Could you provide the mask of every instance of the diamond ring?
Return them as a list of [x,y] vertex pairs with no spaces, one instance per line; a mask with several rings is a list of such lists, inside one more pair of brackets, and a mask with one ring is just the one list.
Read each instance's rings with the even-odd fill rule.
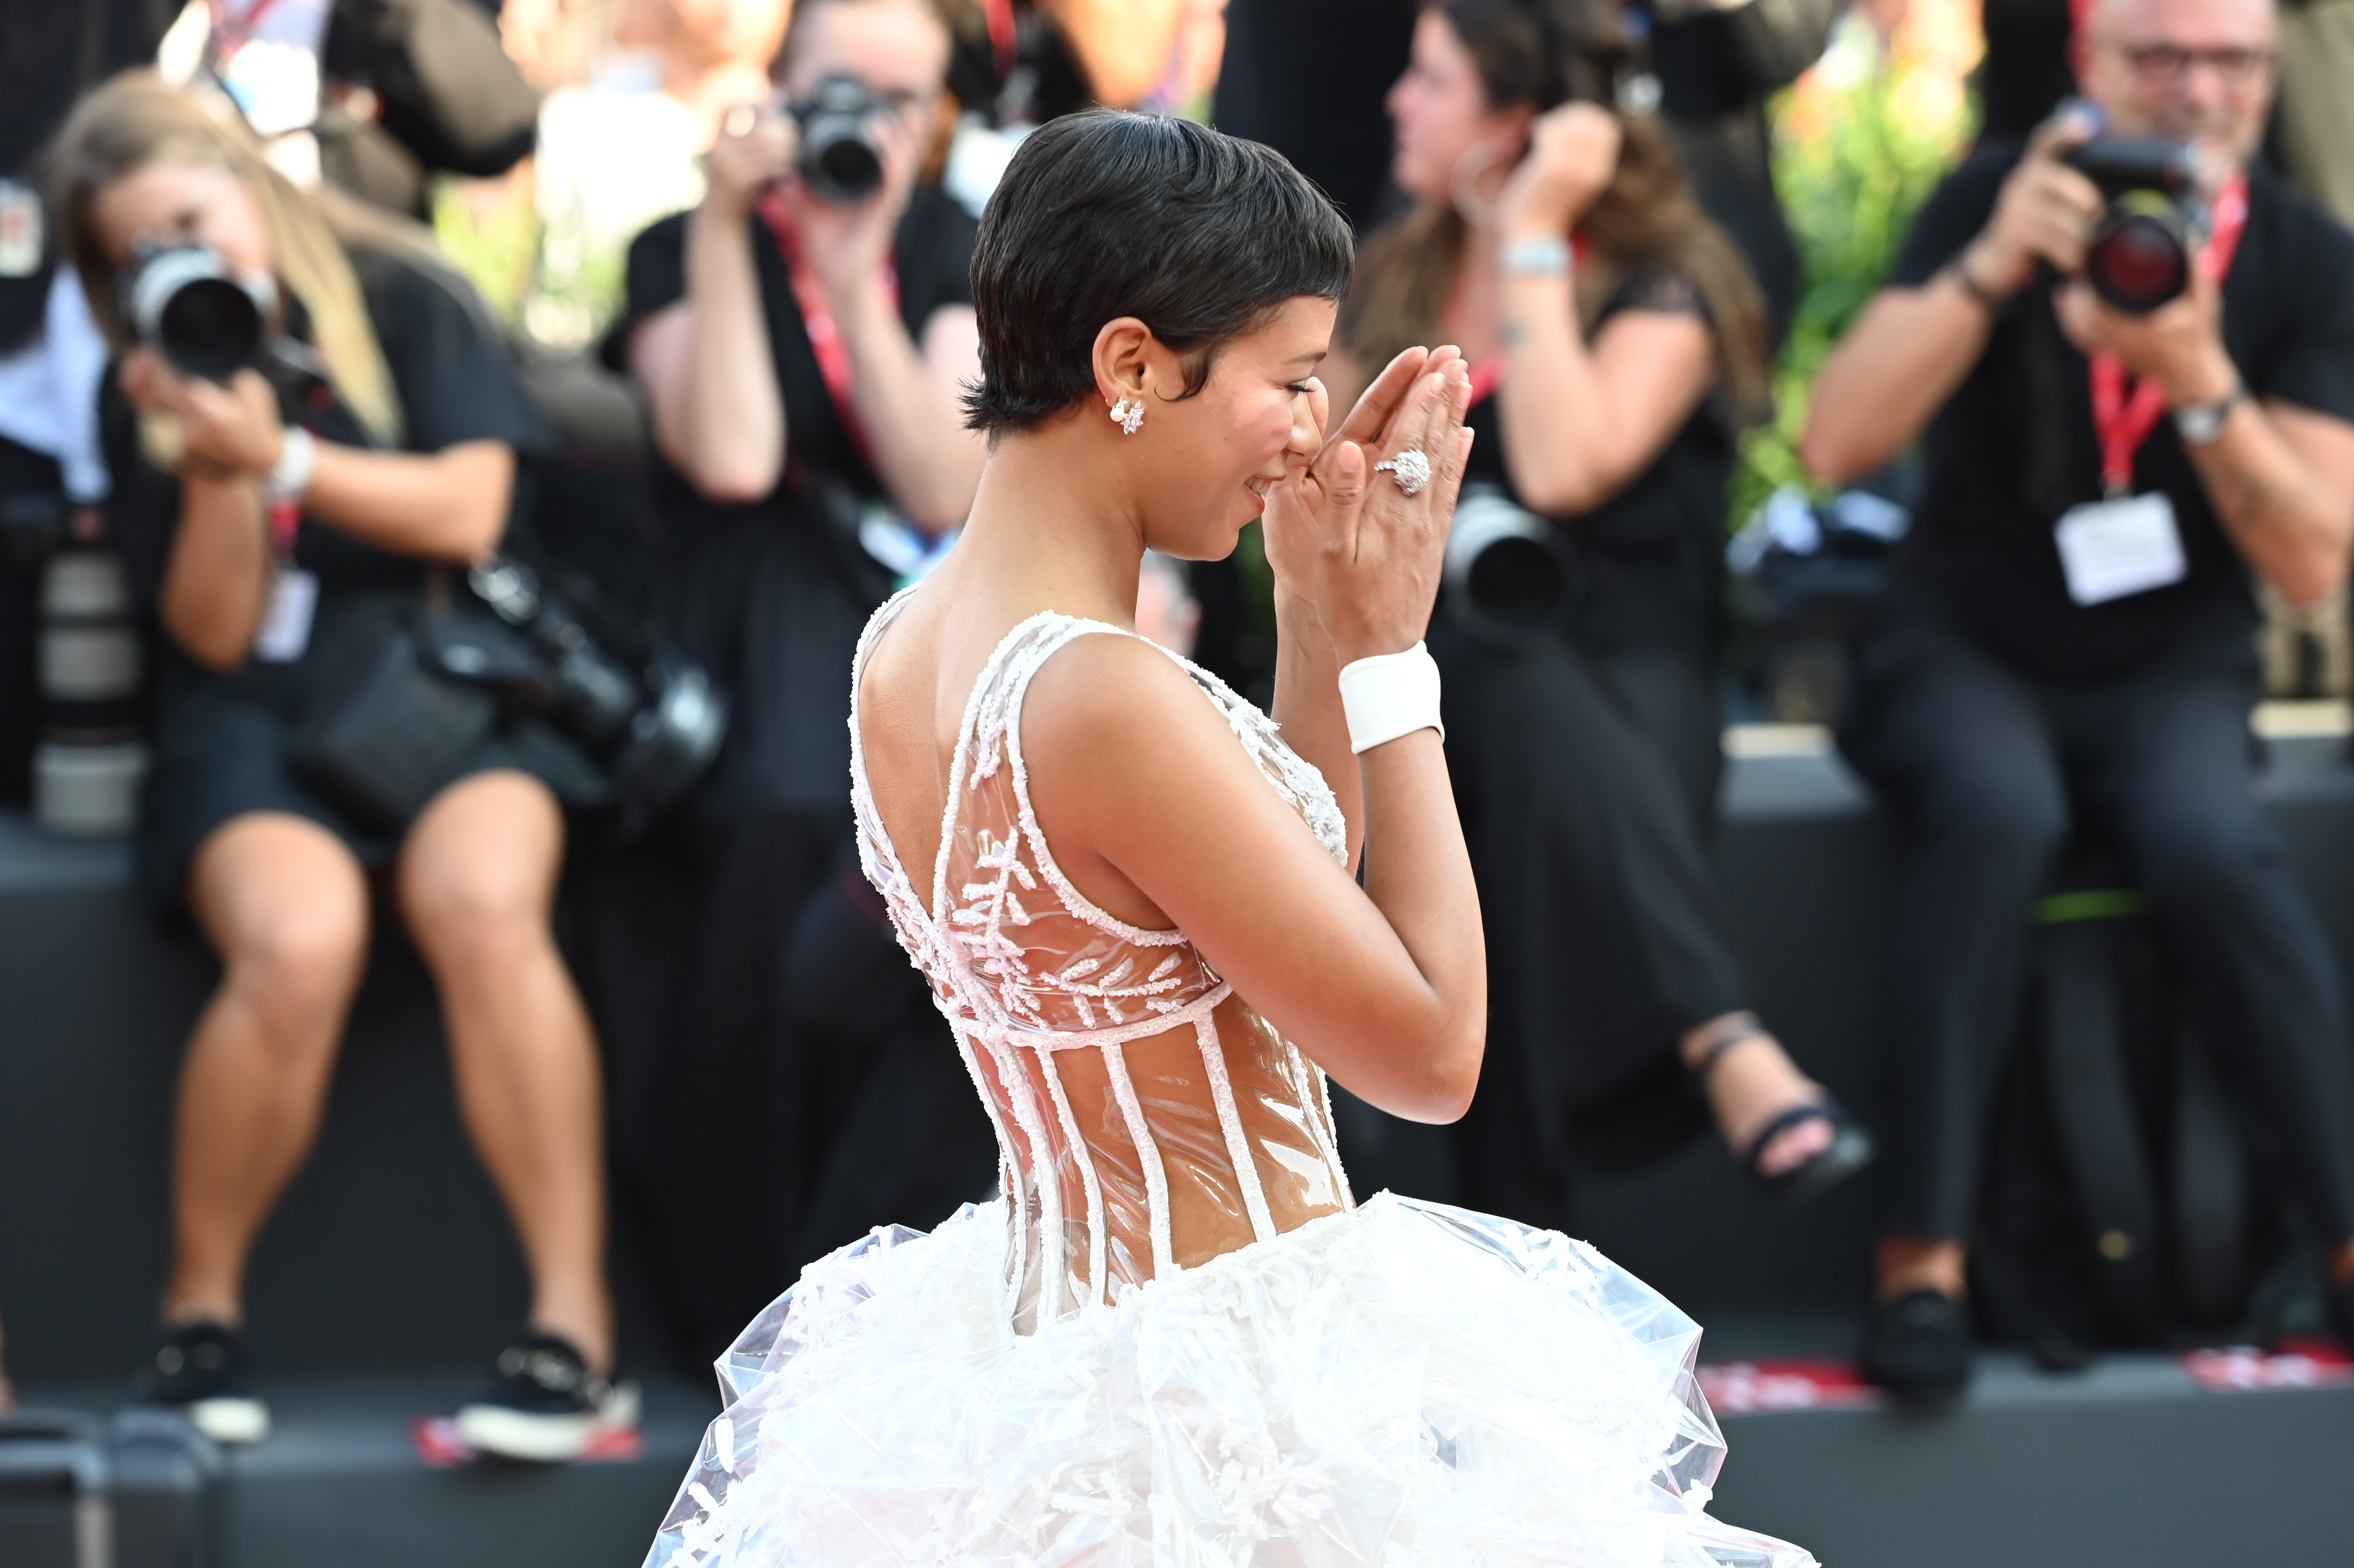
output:
[[1398,453],[1394,459],[1379,461],[1373,465],[1373,471],[1392,473],[1400,490],[1407,496],[1416,495],[1425,489],[1432,477],[1433,470],[1429,458],[1418,449],[1408,449]]

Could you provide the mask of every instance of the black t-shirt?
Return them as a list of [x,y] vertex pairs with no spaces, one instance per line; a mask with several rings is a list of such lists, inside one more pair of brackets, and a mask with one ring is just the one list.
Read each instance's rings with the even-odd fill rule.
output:
[[[767,220],[756,214],[748,227],[761,302],[789,431],[787,462],[773,501],[803,490],[811,472],[843,482],[861,496],[887,500],[887,491],[849,434],[810,343],[787,261]],[[903,323],[917,342],[933,314],[944,306],[971,303],[970,263],[978,225],[962,207],[934,187],[917,188],[896,231],[894,258]],[[604,358],[616,370],[626,370],[628,343],[639,323],[685,297],[684,249],[688,213],[663,218],[639,236],[629,249],[625,312],[604,342]],[[659,465],[658,504],[668,516],[708,505],[665,461]]]
[[[424,263],[385,251],[355,248],[350,259],[404,416],[400,450],[428,454],[470,440],[496,440],[527,456],[546,448],[552,439],[520,383],[495,327],[485,314]],[[113,483],[108,524],[136,600],[152,609],[168,565],[182,511],[178,479],[150,465],[139,453],[134,416],[111,374],[101,384],[101,432]],[[295,563],[320,577],[321,594],[315,624],[323,630],[353,589],[375,588],[423,591],[427,563],[364,543],[327,523],[306,519],[296,538]],[[354,415],[322,386],[296,418],[323,440],[359,448],[376,445]],[[247,665],[219,680],[277,680],[282,671],[299,679],[308,659],[290,665]],[[298,309],[290,334],[308,336]]]
[[[2182,582],[2090,607],[2075,605],[2067,592],[2053,528],[2069,506],[2099,500],[2102,486],[2086,359],[2059,331],[2048,277],[2027,289],[2003,312],[1978,362],[1926,432],[1925,501],[1897,562],[1902,588],[2019,668],[2054,678],[2094,677],[2164,658],[2243,658],[2260,619],[2250,572],[2224,533],[2170,421],[2161,418],[2137,453],[2134,488],[2170,497],[2188,565]],[[2224,344],[2251,393],[2354,422],[2354,238],[2258,167],[2249,172],[2249,216],[2222,291]],[[2022,143],[1985,144],[1942,185],[1921,213],[1890,283],[1922,286],[1983,228]]]
[[[1615,495],[1586,513],[1557,520],[1578,561],[1571,622],[1580,641],[1606,652],[1660,649],[1713,659],[1721,632],[1726,493],[1734,458],[1732,426],[1720,395],[1707,397],[1649,467]],[[1666,268],[1649,265],[1630,271],[1600,312],[1596,328],[1628,309],[1709,316],[1703,298],[1689,279]],[[1466,420],[1477,433],[1465,482],[1491,484],[1518,499],[1511,482],[1496,397],[1475,403]]]
[[1981,134],[1988,138],[2025,137],[2077,89],[2069,48],[2073,26],[2071,0],[1982,0],[1985,49],[1978,73],[1982,114]]

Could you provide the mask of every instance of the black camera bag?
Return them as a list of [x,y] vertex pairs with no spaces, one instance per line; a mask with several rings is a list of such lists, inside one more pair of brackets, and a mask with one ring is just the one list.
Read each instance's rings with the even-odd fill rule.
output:
[[294,739],[288,758],[293,772],[368,830],[390,834],[405,828],[434,796],[461,774],[468,758],[497,726],[502,709],[498,697],[483,685],[443,673],[432,652],[447,638],[448,611],[429,612],[398,625],[359,668],[357,678],[332,699],[318,704]]

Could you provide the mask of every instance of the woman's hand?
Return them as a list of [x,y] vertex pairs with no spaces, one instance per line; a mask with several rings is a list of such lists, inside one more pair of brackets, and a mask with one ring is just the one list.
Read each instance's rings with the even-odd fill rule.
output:
[[183,436],[183,471],[211,479],[266,476],[274,469],[283,453],[284,435],[274,392],[259,374],[249,369],[239,371],[226,387],[176,374],[155,350],[141,346],[126,354],[119,375],[125,396],[141,413],[165,413],[176,419]]
[[[1266,516],[1266,542],[1278,597],[1305,602],[1341,663],[1408,648],[1424,636],[1441,576],[1447,532],[1471,437],[1462,425],[1469,399],[1469,381],[1459,351],[1450,346],[1432,352],[1409,348],[1390,364],[1314,459],[1272,487]],[[1374,465],[1410,450],[1423,452],[1432,466],[1430,482],[1412,497]],[[1320,384],[1312,384],[1311,405],[1320,429],[1326,410]]]
[[798,153],[798,122],[769,105],[741,104],[729,109],[722,119],[720,134],[705,157],[705,204],[716,215],[739,219],[748,215],[765,189],[791,173]]
[[1511,175],[1498,201],[1498,220],[1505,237],[1566,235],[1609,185],[1617,171],[1622,139],[1620,122],[1611,111],[1591,102],[1569,102],[1543,114],[1532,123],[1531,150]]

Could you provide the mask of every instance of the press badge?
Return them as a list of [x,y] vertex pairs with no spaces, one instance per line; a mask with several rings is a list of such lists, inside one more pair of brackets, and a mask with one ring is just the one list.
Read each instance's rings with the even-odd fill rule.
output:
[[303,655],[311,634],[320,586],[315,574],[294,567],[281,565],[273,570],[271,587],[262,620],[252,645],[251,657],[266,662],[293,662]]
[[2076,604],[2089,607],[2180,582],[2187,575],[2187,564],[2169,497],[2161,492],[2073,506],[2056,524],[2056,540],[2070,596]]

